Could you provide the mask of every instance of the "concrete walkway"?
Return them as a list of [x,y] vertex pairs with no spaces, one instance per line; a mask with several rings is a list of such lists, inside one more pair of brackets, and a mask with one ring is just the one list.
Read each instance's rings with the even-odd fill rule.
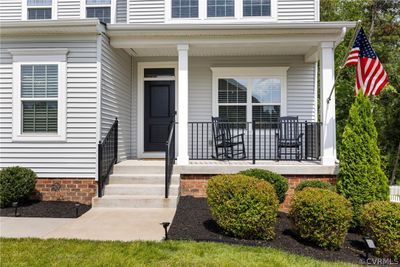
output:
[[53,218],[39,218],[17,217],[0,217],[0,237],[18,238],[29,237],[42,238],[59,227],[63,226],[72,222],[77,219]]
[[159,241],[163,239],[164,235],[164,230],[160,223],[165,221],[172,222],[176,209],[160,208],[151,208],[143,209],[137,208],[133,209],[129,208],[94,208],[82,216],[71,223],[62,226],[47,234],[44,238],[71,238],[78,239],[101,240],[118,240],[122,241],[145,240],[152,240]]
[[165,221],[172,222],[176,209],[172,208],[148,208],[144,209],[136,208],[93,208],[77,219],[30,218],[1,217],[0,222],[0,237],[26,237],[49,238],[83,239],[92,240],[118,240],[122,241],[145,240],[152,240],[159,241],[164,238],[164,230],[160,223]]

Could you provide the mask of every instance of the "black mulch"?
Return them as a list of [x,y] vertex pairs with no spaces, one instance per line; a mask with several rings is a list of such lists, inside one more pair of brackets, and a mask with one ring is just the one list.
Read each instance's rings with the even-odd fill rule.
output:
[[361,235],[354,233],[349,233],[342,248],[336,251],[326,251],[312,245],[302,240],[292,231],[290,222],[286,214],[281,212],[279,213],[276,228],[276,235],[273,241],[242,240],[226,235],[223,231],[212,218],[205,198],[181,197],[178,206],[175,216],[168,232],[170,239],[177,240],[184,240],[205,241],[254,246],[263,246],[277,248],[292,253],[324,260],[333,261],[345,261],[359,264],[365,258],[365,246]]
[[[36,217],[59,218],[76,218],[76,210],[75,206],[76,202],[56,201],[44,201],[30,200],[19,204],[18,210],[18,217]],[[11,207],[8,207],[0,209],[0,216],[11,217],[15,217],[15,208]],[[78,217],[87,212],[91,207],[90,205],[79,204],[78,213]]]

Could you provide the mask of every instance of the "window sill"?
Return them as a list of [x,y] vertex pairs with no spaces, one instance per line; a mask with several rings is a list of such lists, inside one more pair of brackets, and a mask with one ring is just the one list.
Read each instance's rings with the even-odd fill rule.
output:
[[36,135],[30,134],[22,134],[14,136],[13,135],[12,142],[47,142],[45,143],[52,142],[66,142],[66,138],[64,135],[46,134],[34,134]]

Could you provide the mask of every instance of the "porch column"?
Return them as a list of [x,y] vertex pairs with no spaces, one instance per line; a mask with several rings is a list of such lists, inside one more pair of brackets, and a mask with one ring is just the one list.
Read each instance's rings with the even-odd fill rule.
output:
[[177,46],[178,54],[178,109],[177,113],[178,117],[178,148],[177,165],[185,165],[189,164],[188,145],[188,51],[189,47],[188,44],[181,44]]
[[336,160],[336,130],[335,107],[335,93],[332,94],[331,101],[327,103],[328,98],[334,82],[334,69],[335,65],[334,60],[334,42],[322,42],[321,45],[320,68],[320,113],[322,125],[321,134],[321,157],[322,165],[334,165]]

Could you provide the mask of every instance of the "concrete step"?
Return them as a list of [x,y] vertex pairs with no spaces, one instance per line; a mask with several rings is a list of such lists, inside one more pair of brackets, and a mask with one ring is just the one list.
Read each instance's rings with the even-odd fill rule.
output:
[[[115,174],[110,175],[109,182],[109,184],[164,184],[165,182],[165,174],[117,174],[113,173]],[[179,180],[180,176],[179,174],[173,174],[171,178],[171,185],[175,184],[179,184]]]
[[165,166],[149,166],[151,165],[145,166],[140,166],[126,165],[122,165],[116,164],[118,165],[114,165],[113,172],[113,174],[165,174]]
[[[105,195],[132,195],[136,196],[143,195],[156,195],[163,196],[165,193],[165,184],[109,184],[105,186],[105,192],[104,190]],[[170,196],[177,196],[179,192],[179,184],[170,185],[169,192]]]
[[171,197],[165,200],[164,196],[156,195],[127,196],[119,195],[106,195],[100,198],[96,197],[92,200],[92,207],[113,208],[176,208],[178,201],[178,197]]

